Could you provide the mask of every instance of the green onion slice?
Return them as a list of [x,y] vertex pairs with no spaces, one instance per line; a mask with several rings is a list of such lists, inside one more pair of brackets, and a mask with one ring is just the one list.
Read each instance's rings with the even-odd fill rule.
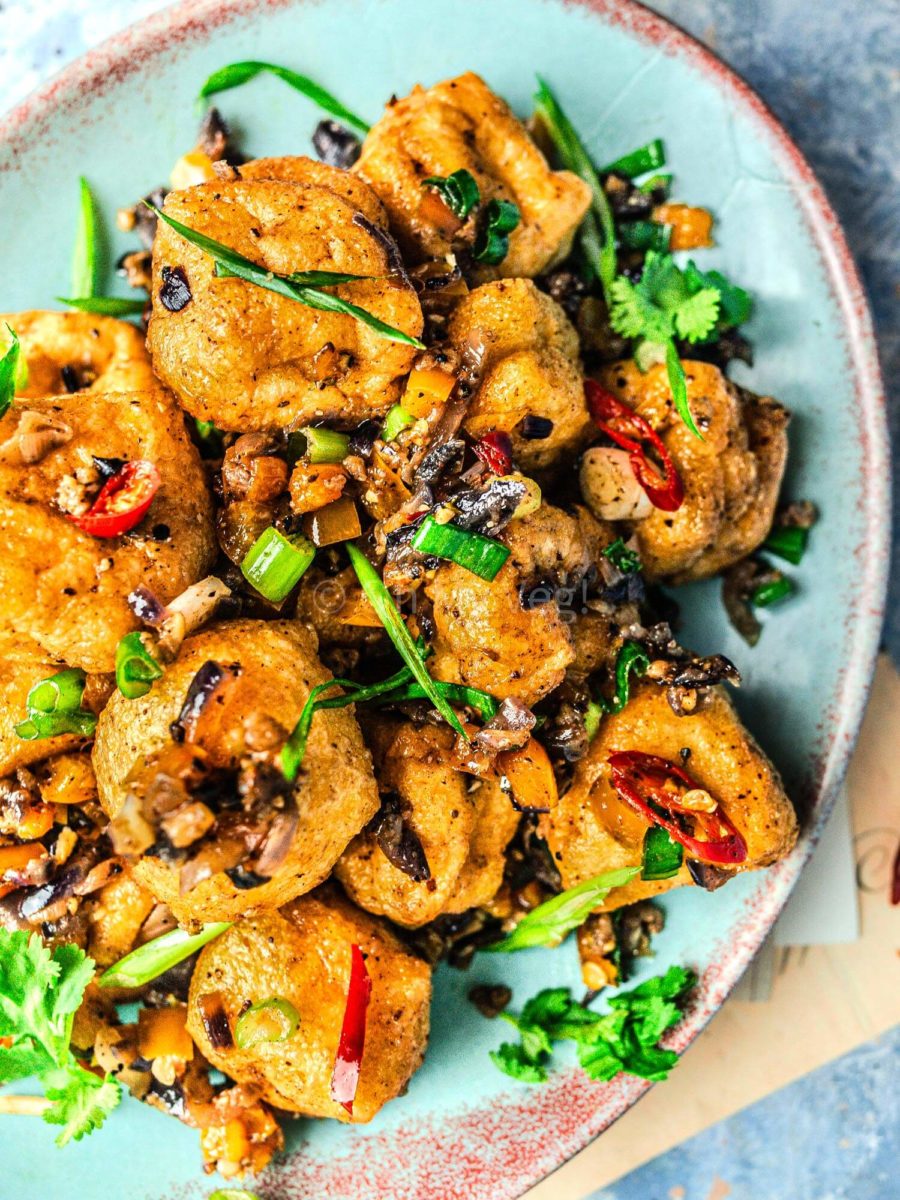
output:
[[274,75],[311,100],[320,108],[364,133],[369,131],[370,125],[350,110],[328,91],[307,77],[283,66],[261,61],[239,61],[227,65],[212,73],[201,87],[198,98],[204,100],[216,94],[242,85],[263,73]]
[[[434,685],[439,694],[449,702],[459,706],[472,708],[484,722],[490,721],[499,712],[500,704],[493,696],[478,689],[462,685],[434,681]],[[397,689],[378,696],[378,704],[391,704],[428,698],[423,687],[419,683],[410,682]]]
[[599,702],[605,712],[618,714],[625,706],[629,700],[631,676],[642,676],[649,667],[649,658],[641,645],[632,641],[626,641],[618,652],[615,667],[615,694],[612,701],[606,701],[601,698]]
[[300,1024],[300,1016],[295,1007],[287,1000],[279,996],[274,996],[255,1003],[237,1019],[235,1030],[235,1042],[239,1048],[248,1049],[263,1043],[276,1043],[285,1041],[294,1035]]
[[643,844],[641,878],[649,881],[664,880],[675,876],[681,868],[684,855],[683,847],[672,839],[667,831],[659,826],[652,826],[647,829]]
[[750,598],[753,605],[757,607],[767,607],[791,596],[797,591],[796,586],[789,577],[781,576],[770,582],[763,584],[754,591]]
[[665,345],[665,359],[669,384],[671,389],[676,410],[689,430],[702,441],[703,437],[696,425],[689,405],[686,380],[683,366],[674,343],[670,338]]
[[241,1188],[235,1188],[225,1187],[217,1190],[209,1196],[208,1200],[261,1200],[257,1193]]
[[601,169],[601,174],[608,174],[614,172],[625,175],[631,178],[662,167],[666,161],[666,155],[663,141],[657,138],[615,160]]
[[666,253],[669,249],[671,237],[671,226],[648,220],[637,220],[620,223],[618,230],[621,243],[630,248],[640,250],[653,250],[659,253]]
[[393,327],[356,305],[322,289],[323,286],[335,285],[370,277],[318,271],[292,273],[284,276],[273,274],[230,248],[192,229],[148,203],[148,208],[182,237],[212,257],[216,264],[216,274],[221,277],[236,277],[317,310],[334,312],[351,316],[385,339],[423,349],[425,345],[420,340]]
[[92,194],[85,178],[81,177],[79,183],[80,188],[78,221],[72,267],[72,291],[75,297],[93,297],[96,285],[96,247],[97,233],[96,216]]
[[626,575],[638,572],[641,568],[641,563],[638,554],[626,547],[624,539],[619,537],[602,552],[622,574]]
[[184,960],[231,927],[232,922],[217,922],[204,925],[199,933],[193,934],[180,928],[168,932],[139,947],[108,968],[98,979],[101,987],[141,987]]
[[593,193],[591,217],[582,227],[582,245],[592,271],[602,286],[607,305],[613,304],[610,289],[617,272],[615,237],[615,226],[610,205],[589,155],[574,128],[546,83],[538,77],[539,87],[535,97],[536,110],[543,119],[560,159],[565,167],[573,171],[589,184]]
[[451,561],[489,582],[493,580],[510,555],[510,549],[498,541],[459,527],[451,523],[441,524],[430,514],[423,521],[411,542],[412,547],[419,552]]
[[0,419],[4,416],[10,406],[17,391],[23,389],[27,382],[27,367],[18,336],[10,326],[6,324],[7,344],[0,360]]
[[315,546],[301,533],[286,536],[270,525],[258,538],[242,560],[240,568],[245,578],[260,594],[273,603],[279,603],[285,599],[311,564],[315,556]]
[[415,419],[401,404],[395,404],[389,411],[382,426],[381,436],[384,441],[389,442],[397,438],[401,432],[414,424]]
[[639,186],[640,191],[646,194],[650,194],[656,191],[662,191],[667,193],[672,183],[673,178],[672,174],[662,173],[653,175],[652,177],[642,182]]
[[145,643],[145,635],[135,630],[121,639],[116,648],[115,678],[118,689],[128,699],[140,698],[149,692],[154,681],[163,675],[163,667],[152,654]]
[[517,205],[511,201],[491,199],[483,209],[478,231],[473,248],[473,255],[476,260],[487,265],[498,265],[506,258],[509,248],[509,234],[519,226],[521,219],[521,214]]
[[445,698],[441,696],[426,669],[416,645],[393,599],[378,573],[356,545],[348,542],[346,548],[360,584],[397,650],[435,708],[461,737],[468,742],[468,736],[454,711]]
[[583,923],[595,908],[603,902],[610,891],[629,882],[640,871],[636,866],[603,873],[553,897],[528,913],[503,940],[483,948],[491,952],[510,952],[537,946],[557,945],[573,929]]
[[57,297],[58,302],[76,310],[91,314],[116,317],[141,314],[148,303],[147,299],[134,299],[104,296],[93,296],[91,297]]
[[584,723],[588,741],[592,741],[598,731],[604,712],[604,708],[602,704],[591,699],[588,704],[584,717]]
[[349,435],[321,427],[307,426],[290,433],[288,440],[288,452],[295,459],[306,457],[311,464],[340,463],[347,456],[349,449]]
[[85,673],[79,669],[67,669],[37,682],[30,690],[26,699],[26,720],[14,726],[15,735],[24,740],[37,740],[69,733],[87,737],[93,734],[97,721],[95,714],[81,707],[85,683]]
[[431,187],[439,192],[445,204],[458,219],[465,220],[471,212],[480,202],[480,192],[477,182],[470,172],[463,168],[446,177],[428,177],[422,181],[422,185]]
[[781,526],[772,528],[762,548],[798,566],[802,560],[807,546],[809,531],[808,527],[792,526]]

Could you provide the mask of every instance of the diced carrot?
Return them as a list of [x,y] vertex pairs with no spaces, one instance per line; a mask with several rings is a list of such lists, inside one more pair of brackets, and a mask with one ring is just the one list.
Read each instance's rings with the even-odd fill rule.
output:
[[434,408],[446,402],[456,383],[456,376],[438,367],[415,369],[410,373],[402,403],[403,407],[415,418],[426,418]]
[[[0,881],[2,881],[8,872],[14,872],[22,870],[34,860],[46,854],[46,848],[39,842],[29,842],[29,843],[0,847]],[[20,886],[16,881],[0,883],[0,899]]]
[[707,209],[675,203],[659,205],[653,211],[653,220],[671,226],[670,250],[686,250],[709,247],[713,245],[711,234],[713,223],[713,216]]
[[193,1042],[186,1028],[187,1005],[179,1004],[163,1008],[155,1009],[142,1008],[138,1015],[138,1045],[141,1056],[148,1060],[163,1057],[173,1057],[187,1062],[193,1058],[194,1050]]

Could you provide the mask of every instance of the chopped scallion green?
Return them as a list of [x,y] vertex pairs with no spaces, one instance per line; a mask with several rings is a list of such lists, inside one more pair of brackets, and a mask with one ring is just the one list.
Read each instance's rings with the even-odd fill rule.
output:
[[621,243],[629,248],[639,250],[646,250],[651,249],[659,253],[665,253],[669,249],[671,237],[671,226],[648,220],[636,220],[620,223],[618,230]]
[[601,169],[600,174],[607,174],[615,172],[633,178],[649,171],[656,170],[666,163],[666,155],[663,141],[658,138],[622,156]]
[[640,191],[646,194],[651,194],[658,191],[667,193],[672,183],[673,178],[672,174],[663,173],[653,175],[652,177],[642,182],[639,186]]
[[81,669],[66,669],[36,683],[30,690],[26,699],[26,720],[14,726],[16,735],[23,740],[37,740],[69,733],[85,737],[91,736],[96,728],[97,719],[94,713],[81,708],[86,677]]
[[423,186],[430,186],[437,190],[450,211],[460,220],[465,220],[480,201],[480,192],[477,182],[468,170],[460,169],[445,177],[429,177],[422,181]]
[[476,260],[487,265],[498,265],[506,258],[509,248],[509,234],[517,228],[521,220],[521,214],[517,205],[511,201],[492,199],[483,207],[473,248],[473,255]]
[[294,1035],[300,1024],[300,1016],[296,1008],[286,998],[274,996],[252,1004],[238,1019],[235,1026],[235,1043],[243,1050],[262,1044],[284,1042]]
[[180,928],[168,932],[142,945],[108,968],[100,977],[98,981],[101,987],[141,987],[184,960],[230,928],[232,922],[217,922],[204,925],[199,933],[193,934]]
[[288,450],[294,458],[306,457],[311,464],[338,464],[347,456],[349,447],[349,435],[322,427],[307,426],[291,433],[288,440]]
[[200,89],[199,99],[203,100],[218,93],[237,87],[263,73],[274,75],[308,98],[325,111],[366,134],[370,128],[369,124],[350,110],[328,91],[310,79],[288,68],[263,61],[241,61],[226,65],[210,75]]
[[763,548],[795,565],[799,565],[804,555],[807,545],[810,530],[806,527],[796,526],[777,526],[772,528],[764,544]]
[[611,702],[601,698],[598,702],[606,712],[615,713],[620,712],[629,701],[631,676],[642,676],[649,667],[649,659],[642,646],[632,641],[626,641],[618,652],[615,667],[615,679],[616,685],[615,694]]
[[493,580],[510,555],[510,549],[500,542],[449,523],[441,524],[430,514],[423,521],[412,540],[411,547],[423,554],[431,555],[451,561],[489,582]]
[[27,383],[27,367],[18,336],[10,326],[6,325],[5,347],[0,362],[0,419],[4,416],[11,404],[16,392],[22,390]]
[[74,296],[88,298],[94,295],[96,283],[96,255],[97,225],[93,198],[88,184],[85,178],[81,177],[79,183],[79,210],[72,268],[72,291]]
[[146,307],[148,302],[147,298],[141,299],[136,299],[102,296],[90,297],[57,297],[58,302],[76,310],[91,314],[116,317],[141,314]]
[[395,440],[402,431],[412,426],[415,422],[415,418],[400,404],[395,404],[388,412],[381,431],[381,437],[386,443]]
[[797,589],[792,580],[784,576],[780,576],[772,581],[763,584],[754,591],[750,598],[752,604],[756,607],[768,607],[793,595]]
[[666,830],[659,826],[648,827],[644,837],[643,846],[642,879],[649,881],[663,880],[675,876],[681,868],[684,855],[683,847],[672,839]]
[[315,556],[315,546],[301,533],[286,536],[270,525],[260,536],[247,553],[241,563],[242,574],[260,594],[273,603],[279,603],[285,599],[311,564]]
[[638,867],[629,867],[603,873],[557,895],[539,905],[528,913],[503,940],[483,948],[491,952],[511,952],[526,948],[559,944],[569,932],[581,924],[604,901],[611,890],[626,885],[638,872]]
[[116,648],[115,678],[118,689],[128,699],[140,698],[151,690],[153,682],[163,675],[163,668],[145,645],[145,636],[136,630],[121,639]]

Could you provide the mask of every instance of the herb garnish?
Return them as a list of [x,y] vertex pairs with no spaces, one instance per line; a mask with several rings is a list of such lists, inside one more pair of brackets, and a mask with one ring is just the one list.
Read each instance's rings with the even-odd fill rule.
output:
[[133,299],[103,296],[92,296],[90,297],[57,297],[58,302],[76,310],[95,315],[116,317],[141,314],[148,303],[147,299]]
[[288,275],[277,275],[258,265],[232,249],[192,229],[148,203],[149,208],[178,234],[214,259],[216,274],[222,277],[236,277],[318,310],[334,312],[351,316],[385,339],[423,349],[425,343],[384,322],[364,309],[321,288],[372,277],[325,271],[294,272]]
[[96,283],[96,253],[97,225],[93,198],[87,180],[82,176],[79,181],[80,188],[78,221],[72,267],[72,292],[75,297],[93,297]]
[[636,552],[627,548],[623,538],[619,537],[602,551],[604,557],[608,558],[615,568],[624,575],[634,574],[642,568],[639,556]]
[[6,324],[8,343],[0,360],[0,419],[4,416],[11,404],[17,390],[24,387],[27,382],[27,368],[18,336],[10,326]]
[[100,987],[139,987],[144,985],[187,958],[231,927],[231,921],[204,924],[196,935],[179,927],[143,944],[106,969],[99,979]]
[[640,870],[636,867],[628,867],[603,873],[557,895],[530,911],[503,940],[482,948],[490,952],[510,952],[537,946],[557,945],[589,916],[591,912],[603,902],[610,891],[628,883]]
[[439,192],[444,202],[450,210],[459,220],[464,221],[480,201],[480,192],[477,182],[470,172],[463,168],[446,177],[428,177],[422,181],[423,186],[430,186]]
[[606,713],[619,713],[628,702],[630,691],[630,681],[632,676],[640,677],[646,672],[650,664],[649,659],[643,647],[634,641],[625,641],[618,653],[615,665],[615,693],[612,700],[607,700],[601,697],[598,702]]
[[521,220],[521,214],[517,205],[511,201],[492,199],[484,207],[481,212],[478,230],[473,248],[473,255],[476,260],[487,265],[498,265],[506,258],[509,248],[509,234],[517,228]]
[[70,1045],[74,1015],[93,976],[95,964],[79,947],[67,944],[45,947],[37,933],[0,931],[0,1084],[36,1075],[44,1085],[47,1099],[51,1103],[42,1116],[46,1122],[62,1126],[56,1142],[60,1147],[99,1128],[119,1102],[121,1094],[119,1084],[107,1076],[104,1080],[86,1069],[74,1058]]
[[24,740],[37,740],[69,733],[87,737],[92,736],[98,719],[94,713],[81,707],[86,680],[85,672],[80,669],[66,669],[39,681],[30,690],[26,698],[26,719],[15,726],[14,731],[18,737]]
[[569,988],[545,989],[527,1002],[519,1016],[504,1011],[498,1015],[519,1030],[520,1043],[505,1043],[489,1055],[499,1070],[522,1082],[544,1082],[549,1077],[545,1063],[556,1041],[570,1040],[576,1043],[579,1062],[591,1079],[609,1081],[622,1072],[652,1081],[663,1081],[678,1061],[678,1054],[657,1045],[663,1034],[680,1020],[687,994],[696,982],[696,976],[688,969],[672,965],[664,976],[654,977],[627,992],[610,997],[610,1011],[600,1016],[571,998]]
[[263,73],[271,74],[281,79],[294,89],[304,95],[325,111],[365,133],[370,129],[369,124],[343,105],[336,97],[309,78],[283,66],[261,61],[241,61],[226,65],[211,74],[203,84],[197,98],[202,101],[220,92],[240,86]]

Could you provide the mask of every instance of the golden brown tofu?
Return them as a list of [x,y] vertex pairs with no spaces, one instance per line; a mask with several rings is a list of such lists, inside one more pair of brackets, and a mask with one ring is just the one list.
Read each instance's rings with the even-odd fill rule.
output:
[[[512,553],[491,583],[452,563],[441,564],[425,588],[433,603],[435,631],[430,669],[437,680],[472,685],[500,699],[515,696],[530,705],[557,687],[575,656],[569,627],[581,605],[579,583],[596,558],[597,549],[578,520],[545,503],[534,514],[513,521],[501,536]],[[519,591],[540,588],[542,601],[525,608]]]
[[456,229],[434,213],[433,199],[422,185],[428,177],[445,177],[460,169],[467,169],[477,181],[482,203],[493,199],[513,201],[521,212],[521,224],[510,234],[508,254],[499,266],[475,266],[479,280],[538,275],[569,252],[575,232],[590,204],[590,187],[569,171],[552,171],[525,129],[506,104],[476,74],[469,72],[428,89],[416,86],[408,97],[392,102],[365,139],[361,156],[354,168],[377,192],[388,212],[392,228],[406,256],[417,262],[446,256],[452,250]]
[[410,928],[423,925],[445,912],[456,912],[491,899],[502,881],[503,853],[516,828],[519,817],[496,783],[486,783],[472,790],[472,781],[450,765],[449,758],[455,739],[450,727],[416,726],[409,722],[382,720],[367,725],[367,737],[373,752],[380,788],[399,798],[404,825],[419,839],[429,874],[416,879],[388,860],[374,833],[365,832],[355,839],[338,862],[334,871],[352,899],[362,907]]
[[[210,500],[202,464],[185,431],[183,417],[166,392],[161,389],[139,393],[82,393],[45,399],[16,400],[0,423],[0,443],[11,439],[29,413],[53,420],[69,439],[48,449],[36,462],[25,463],[10,452],[0,463],[0,587],[5,599],[0,629],[36,640],[51,657],[92,672],[112,671],[118,640],[137,625],[126,598],[138,585],[146,586],[165,604],[206,574],[213,560],[215,547]],[[60,508],[70,506],[71,495],[81,500],[80,481],[86,475],[100,482],[93,458],[151,461],[159,472],[162,482],[143,521],[124,537],[100,538],[79,529]]]
[[[154,245],[153,311],[147,336],[155,370],[193,415],[227,430],[265,430],[322,419],[350,425],[385,412],[399,397],[401,379],[411,367],[415,348],[383,338],[352,316],[318,310],[241,279],[216,277],[213,260],[160,222]],[[416,294],[404,277],[392,273],[391,254],[382,230],[360,213],[359,184],[326,187],[317,164],[307,183],[261,178],[206,183],[167,196],[165,213],[225,245],[276,274],[320,270],[374,277],[340,285],[336,294],[410,336],[420,335],[423,315]],[[176,312],[166,305],[165,277],[178,268],[184,274],[191,297]],[[368,203],[370,213],[377,210],[374,195]]]
[[384,208],[374,191],[357,175],[311,158],[300,156],[278,156],[255,159],[241,165],[237,170],[239,177],[246,181],[264,179],[275,180],[307,186],[324,187],[344,198],[354,210],[362,213],[367,219],[380,228],[387,230],[388,222]]
[[[467,346],[483,343],[486,349],[482,379],[467,411],[464,427],[475,439],[492,430],[505,430],[512,438],[514,460],[524,473],[540,472],[570,460],[586,442],[593,427],[585,402],[577,333],[561,307],[528,279],[508,279],[483,285],[469,294],[454,310],[449,327],[449,338],[459,352]],[[527,417],[544,418],[553,423],[548,435],[541,438],[527,437],[522,425]]]
[[125,321],[78,312],[27,311],[0,315],[0,330],[7,324],[18,335],[28,370],[27,384],[18,394],[30,398],[62,394],[84,389],[103,394],[110,392],[142,392],[159,387],[152,372],[143,332]]
[[650,580],[667,579],[677,584],[714,575],[754,550],[764,539],[772,522],[787,457],[787,411],[774,400],[737,389],[716,366],[697,361],[684,361],[690,407],[703,438],[702,442],[687,429],[674,409],[665,366],[656,365],[643,375],[632,361],[616,363],[602,370],[599,381],[647,420],[661,436],[682,479],[686,499],[675,513],[653,508],[645,518],[629,523],[636,537],[645,573]]
[[26,697],[32,686],[40,680],[52,675],[62,668],[45,654],[32,639],[0,633],[0,709],[4,717],[0,731],[0,778],[17,769],[79,745],[78,735],[66,734],[51,738],[28,740],[20,738],[15,732],[15,725],[26,720]]
[[[791,851],[798,834],[796,816],[777,772],[740,721],[723,689],[711,689],[707,703],[694,713],[679,717],[672,711],[663,689],[646,681],[633,689],[632,697],[620,713],[605,716],[587,754],[576,766],[573,782],[549,814],[541,818],[541,827],[567,888],[605,871],[640,865],[647,822],[621,799],[610,781],[609,755],[614,752],[633,751],[655,754],[681,765],[683,749],[690,749],[686,769],[717,802],[747,843],[748,860],[738,868],[721,868],[724,872],[759,868],[770,865]],[[610,909],[692,882],[685,865],[674,878],[663,881],[643,881],[639,876],[609,895],[605,908]]]
[[[429,967],[401,944],[384,923],[356,909],[335,891],[325,890],[305,896],[279,910],[243,919],[202,951],[190,987],[188,1029],[206,1059],[240,1083],[258,1087],[262,1096],[277,1107],[305,1115],[366,1123],[390,1100],[402,1093],[423,1058],[428,1036],[431,975]],[[352,1116],[331,1097],[331,1082],[349,988],[351,945],[360,946],[371,981],[363,1056]],[[233,1032],[238,1017],[249,1005],[278,996],[292,1004],[301,1018],[295,1034],[283,1041],[220,1049],[211,1045],[200,1011],[204,999],[223,1008]]]
[[131,868],[126,867],[121,873],[104,886],[90,904],[88,916],[89,926],[88,952],[99,967],[105,968],[118,961],[133,949],[142,925],[156,905],[153,895],[138,883]]
[[[132,701],[116,692],[98,722],[94,753],[101,802],[111,817],[120,812],[129,790],[129,776],[150,755],[171,743],[170,725],[179,714],[194,676],[206,662],[241,666],[223,718],[213,723],[201,745],[212,767],[228,770],[247,754],[247,725],[261,715],[286,734],[293,728],[311,688],[331,678],[317,658],[315,637],[299,623],[285,621],[264,622],[242,619],[211,626],[185,641],[179,656],[146,696]],[[232,920],[247,912],[276,907],[322,883],[345,847],[378,810],[378,796],[369,755],[350,707],[319,712],[312,723],[302,774],[293,791],[299,815],[287,853],[267,882],[241,889],[220,869],[181,893],[179,867],[146,854],[134,869],[137,880],[171,908],[180,921]],[[215,844],[216,828],[209,835]]]

